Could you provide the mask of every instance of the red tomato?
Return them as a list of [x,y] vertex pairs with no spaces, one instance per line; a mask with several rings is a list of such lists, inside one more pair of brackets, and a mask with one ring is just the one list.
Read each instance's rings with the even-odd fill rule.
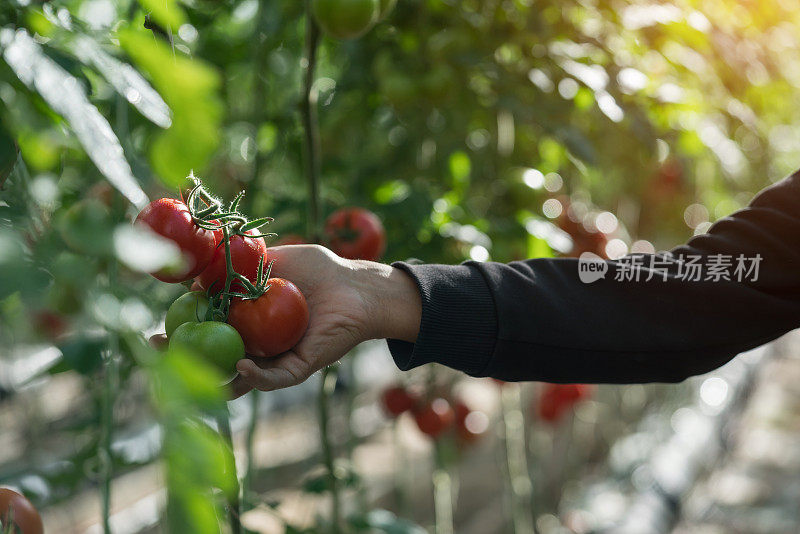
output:
[[487,416],[483,412],[472,410],[467,404],[462,401],[455,401],[454,406],[456,433],[460,441],[464,443],[472,443],[476,441],[485,433],[488,428],[489,421]]
[[308,325],[309,315],[307,304],[303,295],[293,283],[280,278],[272,278],[267,281],[270,287],[264,295],[254,300],[235,300],[230,309],[228,321],[240,334],[243,340],[248,354],[261,357],[273,357],[290,350],[298,343],[304,334]]
[[[264,258],[264,267],[267,268],[267,248],[263,238],[254,238],[237,235],[230,237],[230,250],[232,263],[234,271],[244,276],[252,282],[256,282],[258,267],[262,257]],[[208,290],[213,286],[213,292],[218,292],[224,289],[227,273],[224,244],[220,244],[215,250],[209,265],[196,279],[203,290]],[[239,291],[243,289],[240,283],[236,282],[232,284],[232,288]],[[251,235],[257,234],[257,230],[246,232]]]
[[61,314],[48,310],[41,310],[33,314],[33,323],[37,333],[47,340],[54,341],[61,337],[66,331],[68,326],[66,320]]
[[440,398],[436,398],[426,404],[415,413],[415,420],[420,431],[432,438],[436,438],[453,425],[455,418],[454,412],[447,400]]
[[592,385],[578,384],[548,384],[544,384],[544,389],[540,397],[537,412],[540,418],[548,422],[554,422],[559,420],[576,404],[582,400],[591,396],[593,389]]
[[386,244],[385,232],[381,220],[373,213],[363,208],[345,208],[334,213],[327,219],[325,229],[331,249],[339,256],[350,259],[359,259],[377,261],[382,255],[385,250]]
[[21,532],[21,534],[42,534],[44,531],[42,520],[38,512],[29,500],[22,495],[16,492],[6,488],[0,488],[0,524],[2,524],[0,531],[5,532],[10,522],[17,527],[10,532]]
[[183,268],[175,269],[164,269],[151,275],[164,282],[177,283],[191,279],[201,273],[209,264],[214,254],[217,238],[214,231],[203,229],[195,223],[187,206],[181,200],[166,198],[162,198],[151,203],[140,212],[136,219],[136,223],[145,224],[156,233],[172,241],[180,248],[186,264]]
[[395,386],[385,389],[381,398],[384,409],[387,414],[392,417],[397,417],[407,411],[413,410],[417,402],[417,397],[401,386]]

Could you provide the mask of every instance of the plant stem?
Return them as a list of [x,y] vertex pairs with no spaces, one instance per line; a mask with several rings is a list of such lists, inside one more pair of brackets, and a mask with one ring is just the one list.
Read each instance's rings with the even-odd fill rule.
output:
[[432,476],[434,499],[435,534],[454,534],[453,502],[452,495],[452,483],[451,478],[446,468],[443,456],[442,444],[440,440],[435,440],[435,469]]
[[323,459],[328,475],[332,500],[332,516],[331,521],[333,534],[341,532],[341,505],[338,481],[335,470],[333,450],[329,432],[329,408],[328,401],[334,390],[337,378],[337,369],[330,366],[323,369],[318,398],[318,407],[320,436]]
[[225,287],[223,295],[223,301],[221,307],[226,321],[229,312],[231,301],[230,292],[231,284],[235,277],[235,274],[232,262],[230,246],[230,231],[227,226],[223,228],[223,240],[225,252],[226,270],[227,275],[226,276]]
[[104,534],[111,534],[110,519],[111,493],[111,484],[113,476],[113,459],[112,450],[113,428],[113,412],[115,400],[115,393],[118,388],[117,380],[118,376],[116,355],[118,342],[115,334],[110,333],[109,350],[104,360],[102,405],[101,410],[101,449],[99,453],[102,470],[101,495],[103,530]]
[[315,74],[320,33],[311,13],[311,0],[306,0],[305,8],[306,14],[305,59],[303,97],[301,103],[301,109],[305,138],[305,168],[309,192],[309,203],[307,215],[308,237],[312,242],[318,243],[321,237],[320,228],[319,176],[320,172],[320,138],[317,114],[317,96],[313,89]]
[[232,534],[241,534],[242,530],[240,520],[241,510],[240,493],[240,489],[235,461],[233,441],[230,420],[230,413],[226,404],[224,411],[216,416],[216,420],[219,432],[223,440],[226,447],[228,447],[231,457],[232,463],[231,467],[233,471],[232,475],[235,485],[233,492],[228,497],[227,501],[229,520]]
[[[113,476],[113,455],[112,446],[114,423],[114,406],[119,385],[118,365],[117,356],[119,352],[119,340],[115,332],[107,331],[109,336],[108,348],[103,363],[103,384],[101,414],[101,438],[99,456],[102,471],[101,496],[103,530],[104,534],[111,534],[110,519],[111,497],[111,488]],[[108,275],[108,286],[112,287],[116,284],[117,266],[116,262],[112,260],[107,267]]]
[[530,534],[534,533],[531,510],[532,498],[532,486],[527,465],[527,461],[520,389],[517,384],[507,384],[501,389],[502,411],[502,426],[504,438],[513,527],[514,534]]
[[[305,14],[306,22],[304,80],[303,96],[300,104],[304,133],[305,155],[305,169],[308,187],[307,233],[310,241],[317,243],[321,242],[319,189],[320,173],[320,138],[317,111],[317,96],[313,90],[320,34],[311,12],[311,0],[305,0]],[[318,400],[319,423],[323,460],[328,473],[332,499],[332,532],[337,533],[341,532],[341,506],[338,482],[335,471],[334,458],[328,427],[329,413],[329,398],[332,394],[336,384],[337,372],[335,368],[329,366],[323,370]]]
[[249,423],[247,431],[246,444],[247,462],[243,485],[243,497],[245,509],[249,509],[252,502],[250,498],[252,494],[252,484],[255,468],[255,462],[254,455],[256,430],[259,417],[258,411],[260,396],[258,389],[250,392],[250,405],[251,411]]

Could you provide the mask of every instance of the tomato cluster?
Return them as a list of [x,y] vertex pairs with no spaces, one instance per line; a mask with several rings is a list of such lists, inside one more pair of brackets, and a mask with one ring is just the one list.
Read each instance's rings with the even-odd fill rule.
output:
[[227,376],[234,374],[236,362],[248,355],[260,357],[273,357],[288,351],[298,343],[307,328],[309,316],[305,297],[294,284],[281,278],[269,278],[270,267],[267,263],[267,246],[257,228],[271,221],[268,217],[251,222],[238,212],[239,195],[224,211],[219,201],[208,195],[198,180],[187,201],[165,198],[154,201],[139,214],[135,223],[145,225],[157,234],[173,242],[183,254],[183,264],[152,273],[157,279],[173,283],[194,281],[193,286],[203,290],[186,292],[170,306],[165,319],[165,328],[170,347],[185,349],[218,368]]
[[384,410],[389,417],[396,418],[407,412],[412,414],[420,431],[435,440],[451,430],[460,444],[470,444],[476,441],[484,434],[488,427],[488,417],[481,412],[472,409],[461,399],[449,400],[440,396],[424,397],[417,393],[400,385],[396,385],[387,388],[382,392],[381,400]]
[[583,400],[588,399],[592,394],[595,388],[591,385],[581,384],[554,384],[546,383],[536,405],[536,412],[539,418],[547,422],[552,423],[558,422],[565,415],[578,403]]

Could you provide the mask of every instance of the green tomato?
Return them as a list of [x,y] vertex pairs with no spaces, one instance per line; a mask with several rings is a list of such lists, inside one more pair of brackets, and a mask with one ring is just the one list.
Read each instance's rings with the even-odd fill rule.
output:
[[167,337],[171,337],[174,331],[181,325],[188,322],[202,322],[206,315],[208,309],[209,303],[207,296],[202,292],[198,291],[191,291],[181,296],[172,303],[167,312],[165,322],[165,329]]
[[394,8],[398,0],[380,0],[380,7],[379,11],[378,20],[381,21],[385,19]]
[[240,335],[233,327],[225,323],[214,321],[207,321],[198,323],[188,322],[179,326],[172,334],[169,345],[170,349],[183,349],[201,358],[205,361],[219,369],[227,378],[235,374],[235,363],[245,356],[244,344]]
[[368,31],[377,20],[381,6],[379,0],[313,0],[312,8],[315,19],[324,32],[330,36],[339,39],[351,39],[359,37]]

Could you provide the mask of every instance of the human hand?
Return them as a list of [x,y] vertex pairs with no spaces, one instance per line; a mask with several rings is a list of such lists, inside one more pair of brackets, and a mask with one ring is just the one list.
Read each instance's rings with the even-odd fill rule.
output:
[[231,384],[235,398],[254,388],[265,391],[283,388],[299,384],[324,367],[337,361],[358,344],[369,339],[392,338],[414,342],[418,334],[421,316],[421,300],[418,289],[412,279],[402,271],[380,263],[342,259],[326,248],[315,245],[293,245],[270,248],[267,257],[275,261],[271,276],[288,279],[298,286],[305,296],[309,307],[309,326],[304,336],[292,350],[274,358],[254,358],[239,360],[236,367],[239,374]]

